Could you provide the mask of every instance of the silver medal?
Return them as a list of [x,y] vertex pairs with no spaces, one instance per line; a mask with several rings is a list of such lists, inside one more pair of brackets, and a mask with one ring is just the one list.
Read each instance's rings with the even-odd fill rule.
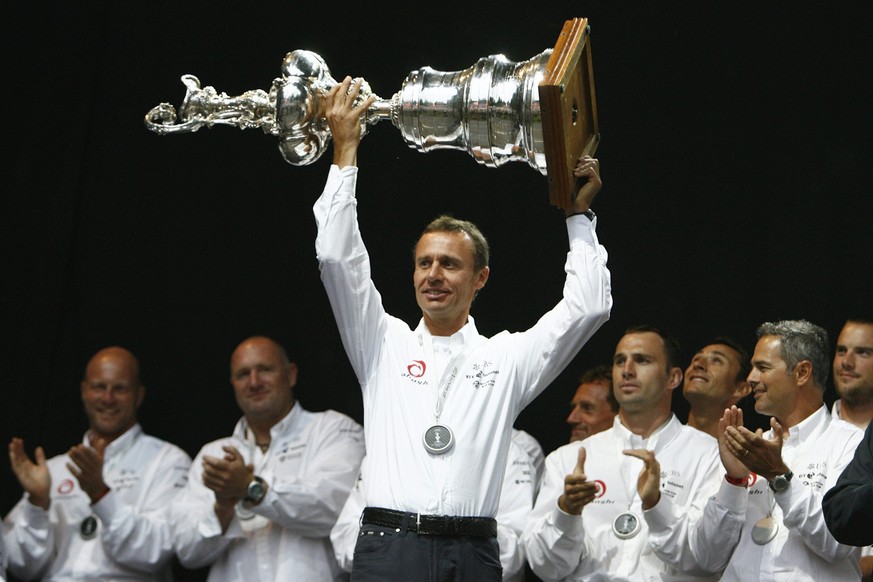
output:
[[640,519],[633,513],[629,511],[617,516],[613,522],[612,528],[616,536],[621,539],[628,539],[634,537],[640,530]]
[[80,523],[80,535],[83,540],[91,540],[96,536],[98,529],[98,523],[96,517],[93,515],[89,515]]
[[429,453],[437,455],[445,453],[452,448],[454,441],[453,432],[445,425],[436,424],[427,429],[423,435],[423,443],[425,448]]
[[778,522],[773,517],[769,515],[757,521],[752,529],[751,536],[754,542],[759,545],[764,545],[773,540],[776,535],[779,528]]

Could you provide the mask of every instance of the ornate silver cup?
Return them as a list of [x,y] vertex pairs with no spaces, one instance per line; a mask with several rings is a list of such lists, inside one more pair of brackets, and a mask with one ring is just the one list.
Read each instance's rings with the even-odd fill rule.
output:
[[[508,161],[524,161],[544,175],[548,175],[550,150],[560,150],[565,140],[560,135],[550,141],[544,134],[544,114],[539,91],[545,77],[557,78],[550,87],[556,89],[552,115],[547,115],[545,133],[549,133],[549,119],[561,135],[565,125],[579,126],[586,151],[556,158],[552,165],[570,166],[570,176],[578,153],[592,153],[599,139],[593,103],[593,84],[589,51],[586,59],[579,59],[588,28],[585,18],[567,22],[558,45],[518,64],[499,54],[478,59],[476,64],[462,71],[444,72],[425,67],[408,74],[400,90],[387,100],[378,97],[362,121],[362,130],[387,118],[399,129],[407,145],[422,152],[438,149],[466,150],[478,163],[496,168]],[[159,104],[145,115],[145,127],[159,134],[184,133],[219,124],[234,125],[242,129],[260,127],[264,132],[279,137],[279,148],[285,160],[294,165],[307,165],[317,160],[329,144],[330,134],[323,112],[325,94],[337,83],[321,56],[309,51],[297,49],[286,56],[282,65],[282,76],[273,80],[270,91],[254,90],[232,98],[209,87],[201,88],[199,80],[191,74],[181,77],[187,91],[178,112],[168,103]],[[564,115],[561,95],[565,93],[564,77],[569,78],[567,73],[558,69],[578,70],[582,62],[585,87],[591,102],[574,97]],[[567,28],[572,22],[576,32],[572,48],[568,48],[566,36],[575,34]],[[552,203],[567,208],[568,200],[565,192],[559,201],[552,195]],[[359,99],[364,99],[373,92],[365,81]]]

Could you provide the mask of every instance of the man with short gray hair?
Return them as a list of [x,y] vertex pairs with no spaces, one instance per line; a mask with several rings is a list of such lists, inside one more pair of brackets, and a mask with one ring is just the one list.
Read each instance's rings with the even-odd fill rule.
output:
[[[857,428],[831,417],[822,398],[830,368],[830,348],[826,330],[806,320],[765,323],[758,328],[749,381],[757,412],[771,417],[771,430],[766,434],[760,429],[754,432],[744,428],[742,411],[733,406],[725,411],[718,428],[720,456],[727,473],[717,494],[708,501],[702,518],[687,534],[686,546],[691,548],[701,566],[712,572],[725,568],[722,581],[744,580],[841,581],[860,578],[858,549],[836,541],[825,525],[821,498],[835,484],[844,467],[849,463],[862,435]],[[686,535],[678,527],[667,527],[653,537],[653,545],[675,544],[675,535]]]

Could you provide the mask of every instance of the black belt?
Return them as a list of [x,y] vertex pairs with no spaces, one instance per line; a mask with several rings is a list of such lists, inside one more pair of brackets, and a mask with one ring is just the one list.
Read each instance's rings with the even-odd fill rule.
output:
[[361,523],[366,524],[377,525],[405,530],[424,535],[452,536],[457,537],[463,536],[488,538],[496,536],[497,524],[495,518],[425,515],[375,507],[366,507],[363,511]]

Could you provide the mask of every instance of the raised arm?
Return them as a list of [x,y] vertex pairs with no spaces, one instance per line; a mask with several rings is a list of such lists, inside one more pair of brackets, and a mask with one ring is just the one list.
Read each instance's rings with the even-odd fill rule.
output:
[[361,117],[364,113],[376,99],[376,95],[369,95],[361,104],[355,104],[360,92],[362,80],[358,80],[353,83],[351,78],[347,76],[342,82],[331,88],[326,97],[325,115],[332,134],[334,155],[332,162],[341,169],[345,167],[357,165],[357,151],[362,135],[362,124]]
[[359,230],[356,210],[357,150],[361,135],[361,117],[372,102],[370,98],[356,105],[360,84],[352,84],[348,77],[329,92],[326,99],[326,116],[334,138],[334,160],[323,192],[313,208],[318,230],[315,247],[322,278],[345,349],[359,381],[364,384],[375,368],[377,355],[386,324],[380,296],[370,278],[370,260]]

